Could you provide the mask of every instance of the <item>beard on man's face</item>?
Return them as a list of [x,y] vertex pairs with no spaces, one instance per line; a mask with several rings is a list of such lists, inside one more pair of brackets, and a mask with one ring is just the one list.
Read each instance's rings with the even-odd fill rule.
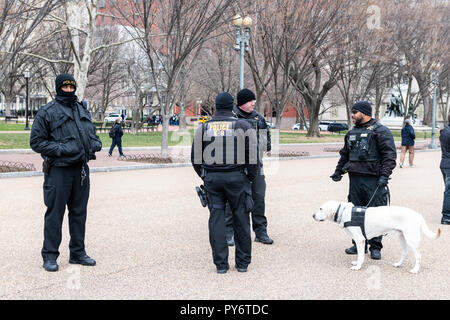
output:
[[353,115],[352,116],[352,120],[355,125],[358,125],[362,123],[363,119],[363,115],[361,114],[355,114]]

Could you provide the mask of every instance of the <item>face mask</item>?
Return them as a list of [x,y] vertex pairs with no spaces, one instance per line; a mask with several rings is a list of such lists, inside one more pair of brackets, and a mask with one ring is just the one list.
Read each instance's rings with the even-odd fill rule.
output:
[[76,90],[75,92],[75,90],[71,92],[67,92],[62,90],[63,89],[58,89],[57,91],[57,95],[63,97],[74,97],[75,95]]

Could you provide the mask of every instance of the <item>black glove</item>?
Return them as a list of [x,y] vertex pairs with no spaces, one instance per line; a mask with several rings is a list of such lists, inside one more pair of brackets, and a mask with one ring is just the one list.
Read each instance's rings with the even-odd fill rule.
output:
[[340,172],[336,171],[335,171],[333,175],[330,176],[330,177],[333,181],[338,182],[342,179],[342,174]]
[[386,187],[388,184],[388,180],[390,179],[386,176],[380,176],[379,180],[378,181],[378,186],[381,187]]

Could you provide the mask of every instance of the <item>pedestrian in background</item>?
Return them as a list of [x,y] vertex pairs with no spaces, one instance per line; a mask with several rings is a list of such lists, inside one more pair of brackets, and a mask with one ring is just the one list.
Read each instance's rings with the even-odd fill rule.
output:
[[[448,125],[440,131],[440,141],[442,156],[440,164],[440,168],[443,176],[445,187],[442,211],[442,216],[441,223],[446,225],[450,224],[450,125]],[[448,119],[450,124],[450,114]]]
[[413,160],[414,162],[414,153],[415,133],[411,123],[411,119],[407,119],[405,122],[405,126],[402,128],[401,133],[401,139],[402,137],[401,146],[401,151],[399,167],[403,168],[406,154],[407,150],[409,152],[409,156],[408,158],[410,167],[414,167]]
[[114,125],[111,129],[109,134],[112,139],[112,144],[109,150],[109,155],[111,158],[114,147],[117,145],[119,151],[120,157],[124,156],[122,149],[122,143],[123,129],[121,123],[121,117],[117,118]]

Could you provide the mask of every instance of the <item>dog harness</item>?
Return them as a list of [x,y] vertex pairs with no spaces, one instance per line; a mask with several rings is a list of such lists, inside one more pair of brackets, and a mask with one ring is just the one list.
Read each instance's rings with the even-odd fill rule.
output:
[[[351,216],[351,220],[346,222],[344,222],[344,227],[355,226],[360,227],[361,230],[364,237],[365,238],[367,239],[364,226],[365,222],[365,217],[366,209],[368,208],[362,207],[353,207],[352,209]],[[337,215],[336,213],[335,218],[335,220]]]

